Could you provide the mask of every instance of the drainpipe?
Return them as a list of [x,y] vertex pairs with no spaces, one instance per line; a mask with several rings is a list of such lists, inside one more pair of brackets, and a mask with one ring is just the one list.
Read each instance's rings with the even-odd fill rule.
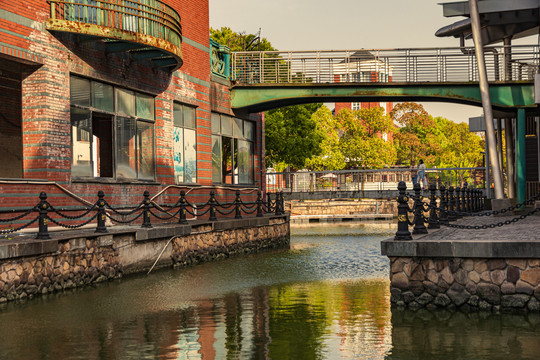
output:
[[489,157],[491,162],[495,188],[495,199],[504,199],[503,184],[500,164],[498,160],[493,120],[493,115],[486,69],[481,36],[480,21],[477,4],[477,0],[469,0],[471,22],[479,75],[479,83],[484,113],[484,117],[486,128],[486,138],[488,142]]
[[[505,131],[506,151],[507,173],[508,198],[513,199],[516,197],[515,190],[515,173],[514,150],[514,145],[513,126],[511,118],[505,118]],[[504,40],[504,81],[512,81],[511,64],[511,37],[506,37]]]

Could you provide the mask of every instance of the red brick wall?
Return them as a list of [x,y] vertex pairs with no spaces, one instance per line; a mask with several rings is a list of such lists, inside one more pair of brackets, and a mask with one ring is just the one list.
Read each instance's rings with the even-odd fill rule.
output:
[[[27,0],[23,1],[0,2],[0,9],[7,11],[7,19],[0,19],[0,46],[38,56],[43,62],[23,75],[21,108],[23,148],[23,176],[25,180],[39,179],[57,182],[74,193],[95,202],[97,191],[102,189],[111,204],[133,205],[141,202],[143,190],[149,190],[152,196],[174,182],[173,153],[173,100],[197,107],[197,175],[198,185],[212,186],[211,137],[211,126],[210,115],[212,111],[232,114],[228,86],[211,81],[209,46],[209,0],[162,0],[180,13],[184,41],[182,45],[183,65],[179,70],[171,74],[153,68],[149,62],[137,62],[124,53],[107,54],[104,44],[89,42],[75,42],[69,34],[53,34],[46,30],[44,23],[49,18],[50,6],[45,0]],[[154,95],[156,112],[155,135],[156,182],[131,181],[122,183],[114,180],[106,181],[77,182],[71,180],[71,143],[69,74],[83,76]],[[18,206],[34,205],[39,191],[46,191],[63,198],[69,199],[54,185],[5,183],[0,183],[0,191],[5,194],[29,193]],[[257,143],[255,149],[256,185],[260,186],[264,165],[260,155],[262,151],[263,127],[261,117],[252,117],[257,123]],[[8,59],[27,63],[25,54],[9,54]],[[13,198],[2,197],[0,201],[0,207],[13,205]],[[171,190],[177,195],[179,190]]]

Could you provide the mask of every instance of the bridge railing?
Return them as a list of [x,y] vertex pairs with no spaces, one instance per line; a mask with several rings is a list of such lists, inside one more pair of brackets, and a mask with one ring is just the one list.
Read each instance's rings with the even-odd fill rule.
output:
[[[231,70],[231,79],[244,84],[285,83],[359,83],[386,82],[414,83],[431,82],[443,83],[448,82],[478,82],[477,62],[473,46],[452,48],[377,49],[306,51],[290,51],[236,52],[232,53]],[[539,68],[539,47],[535,45],[522,45],[520,46],[502,46],[485,48],[485,56],[489,81],[508,81],[533,80]],[[505,57],[510,60],[505,62]]]
[[[417,172],[417,168],[391,168],[387,169],[357,170],[319,171],[277,172],[266,172],[266,189],[270,192],[309,192],[332,191],[366,191],[395,190],[400,181],[404,181],[408,188],[412,188]],[[467,183],[469,187],[480,188],[485,188],[485,167],[472,167],[470,168],[431,168],[426,171],[427,182],[451,186],[457,186]]]

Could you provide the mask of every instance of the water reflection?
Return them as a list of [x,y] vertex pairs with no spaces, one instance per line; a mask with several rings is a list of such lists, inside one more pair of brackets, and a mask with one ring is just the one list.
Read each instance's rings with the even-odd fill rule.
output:
[[389,300],[388,259],[379,255],[379,240],[391,236],[392,227],[347,225],[343,226],[314,226],[293,228],[292,249],[227,260],[180,270],[162,270],[147,276],[131,277],[87,289],[35,299],[29,302],[0,305],[0,359],[312,359],[360,359],[499,358],[513,354],[532,359],[539,352],[539,316],[473,315],[391,309]]

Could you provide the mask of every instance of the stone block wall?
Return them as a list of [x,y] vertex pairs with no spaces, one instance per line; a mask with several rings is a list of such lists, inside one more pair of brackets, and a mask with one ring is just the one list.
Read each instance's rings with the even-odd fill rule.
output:
[[122,265],[118,260],[118,250],[114,249],[111,235],[100,239],[89,239],[81,238],[55,243],[55,248],[51,248],[49,252],[40,256],[22,257],[7,260],[0,264],[0,303],[18,299],[31,298],[35,296],[77,287],[81,287],[93,283],[100,282],[122,276]]
[[375,214],[378,210],[378,213],[391,214],[397,214],[397,202],[394,200],[370,200],[366,199],[359,201],[312,201],[300,202],[294,201],[290,202],[286,208],[290,208],[291,215],[347,215],[363,213],[370,213]]
[[500,311],[506,312],[521,311],[540,312],[540,259],[522,259],[444,258],[396,257],[390,257],[391,302],[396,305],[414,308],[459,308],[463,310]]

